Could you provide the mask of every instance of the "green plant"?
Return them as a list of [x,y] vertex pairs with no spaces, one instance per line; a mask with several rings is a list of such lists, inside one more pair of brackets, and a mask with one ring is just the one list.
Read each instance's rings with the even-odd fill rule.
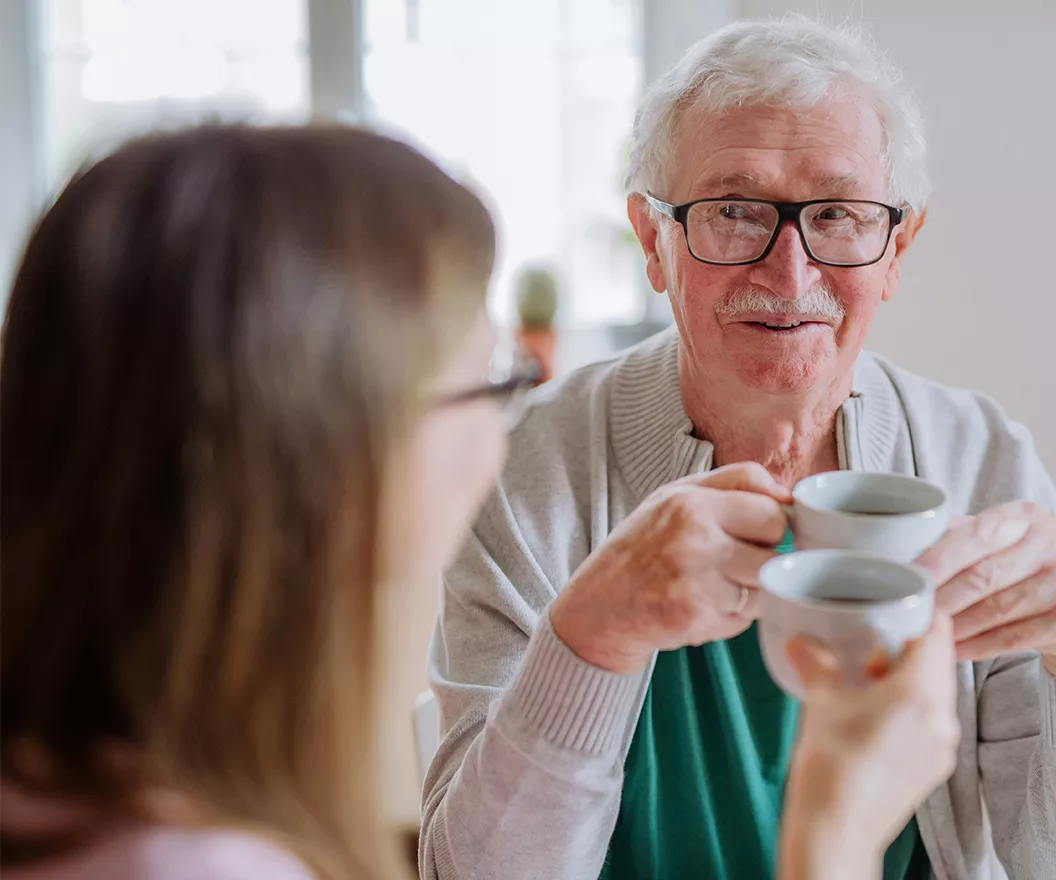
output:
[[559,294],[556,279],[553,272],[547,266],[525,266],[516,276],[515,285],[515,293],[516,305],[521,327],[527,329],[546,329],[552,327],[559,305]]

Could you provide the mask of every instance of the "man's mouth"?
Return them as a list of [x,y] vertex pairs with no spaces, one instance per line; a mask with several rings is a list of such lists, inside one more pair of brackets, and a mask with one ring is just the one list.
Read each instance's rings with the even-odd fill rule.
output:
[[802,312],[768,313],[760,311],[744,313],[735,317],[734,323],[749,327],[754,327],[776,332],[790,332],[802,328],[806,330],[812,327],[826,326],[829,321],[822,315]]
[[798,319],[791,319],[786,317],[772,320],[748,320],[741,322],[744,326],[757,328],[776,333],[785,333],[806,332],[813,328],[824,326],[826,322],[810,318]]
[[771,330],[785,330],[792,329],[799,326],[804,323],[810,323],[812,322],[796,321],[789,323],[778,323],[756,322],[751,322],[763,326]]

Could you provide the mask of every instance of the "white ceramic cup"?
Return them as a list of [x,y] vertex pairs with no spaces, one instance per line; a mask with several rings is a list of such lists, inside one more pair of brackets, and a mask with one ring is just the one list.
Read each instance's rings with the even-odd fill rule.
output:
[[823,549],[800,551],[780,556],[765,564],[760,571],[761,594],[759,631],[764,661],[772,678],[783,690],[800,699],[804,689],[786,656],[787,641],[795,634],[816,638],[835,653],[846,680],[854,686],[866,682],[866,665],[878,647],[891,656],[899,655],[907,641],[922,636],[930,626],[934,605],[934,590],[928,574],[918,567],[854,551]]
[[889,474],[845,471],[817,474],[800,481],[793,489],[794,505],[785,509],[791,521],[797,550],[829,548],[857,550],[901,562],[911,562],[940,539],[949,526],[950,510],[947,495],[940,487],[919,478]]

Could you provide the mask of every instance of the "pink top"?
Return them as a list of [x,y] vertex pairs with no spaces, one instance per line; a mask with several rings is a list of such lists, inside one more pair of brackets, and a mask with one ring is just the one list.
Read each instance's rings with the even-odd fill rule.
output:
[[[187,829],[159,824],[115,827],[101,833],[88,845],[57,857],[14,868],[4,865],[3,880],[315,880],[314,876],[300,860],[287,851],[257,836],[230,830]],[[5,783],[0,789],[2,800],[0,827],[5,834],[60,832],[67,827],[84,827],[86,816],[82,811],[74,812],[55,802],[45,802],[14,791]]]

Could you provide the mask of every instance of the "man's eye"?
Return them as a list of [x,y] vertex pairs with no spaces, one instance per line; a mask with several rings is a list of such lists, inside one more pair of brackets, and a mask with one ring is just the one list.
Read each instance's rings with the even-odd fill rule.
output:
[[846,208],[839,206],[826,206],[816,215],[815,220],[828,221],[838,221],[846,219],[850,217],[850,213]]
[[767,207],[753,203],[728,202],[719,206],[719,216],[724,220],[741,220],[766,226],[768,219]]

